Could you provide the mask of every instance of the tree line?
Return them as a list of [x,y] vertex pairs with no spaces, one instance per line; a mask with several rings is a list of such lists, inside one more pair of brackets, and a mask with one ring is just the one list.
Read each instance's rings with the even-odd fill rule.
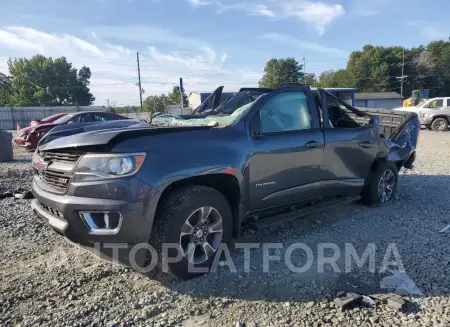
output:
[[[181,94],[179,86],[174,86],[171,92],[165,94],[148,96],[143,102],[142,111],[151,113],[162,112],[167,112],[170,105],[176,105],[180,104],[181,100]],[[135,112],[140,112],[141,110],[140,106],[117,106],[114,102],[110,104],[110,110],[114,112],[120,113]],[[183,91],[183,103],[186,108],[189,105],[188,98]]]
[[420,46],[407,49],[398,46],[394,47],[387,47],[367,45],[360,51],[353,51],[350,55],[345,69],[325,71],[318,76],[314,74],[304,74],[302,65],[293,58],[279,59],[272,59],[266,64],[263,77],[259,83],[261,87],[277,87],[282,84],[295,83],[300,83],[318,87],[350,87],[357,88],[359,92],[387,92],[392,91],[400,93],[401,86],[400,79],[402,75],[402,66],[404,79],[403,93],[405,97],[410,97],[413,90],[422,89],[429,89],[431,97],[450,96],[450,41],[434,41],[425,46]]

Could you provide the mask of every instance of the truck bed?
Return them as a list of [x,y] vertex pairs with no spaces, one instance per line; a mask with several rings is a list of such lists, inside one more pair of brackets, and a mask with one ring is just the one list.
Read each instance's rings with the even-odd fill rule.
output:
[[[412,114],[408,112],[396,111],[387,109],[371,108],[366,108],[356,107],[358,110],[366,112],[370,114],[380,116],[380,129],[385,138],[389,138],[398,128],[404,124],[411,115]],[[359,117],[354,114],[349,114],[353,119],[358,122],[367,121],[367,118],[363,117]]]

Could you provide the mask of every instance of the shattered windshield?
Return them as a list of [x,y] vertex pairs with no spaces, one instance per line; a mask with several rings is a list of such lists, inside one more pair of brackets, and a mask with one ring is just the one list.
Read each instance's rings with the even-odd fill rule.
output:
[[240,120],[243,116],[247,114],[256,100],[255,100],[240,107],[231,114],[226,116],[212,115],[208,116],[204,118],[184,120],[159,121],[151,123],[154,125],[163,126],[207,126],[224,127],[229,126],[235,123]]
[[239,108],[240,108],[245,105],[254,101],[258,98],[260,94],[252,94],[249,92],[240,92],[230,96],[227,100],[217,107],[214,111],[219,113],[230,114]]

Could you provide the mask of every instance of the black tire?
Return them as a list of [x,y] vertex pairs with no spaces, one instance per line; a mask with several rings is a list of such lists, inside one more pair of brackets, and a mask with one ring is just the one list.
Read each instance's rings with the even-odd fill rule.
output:
[[[165,200],[157,214],[157,218],[154,223],[151,237],[150,244],[154,246],[158,254],[158,264],[160,268],[164,268],[162,256],[162,247],[163,243],[181,244],[181,230],[188,218],[200,208],[207,207],[212,207],[220,214],[223,223],[222,227],[223,231],[220,243],[230,245],[232,241],[233,219],[232,211],[227,200],[221,193],[214,189],[202,186],[190,186],[177,190],[168,196]],[[189,267],[202,268],[210,268],[214,261],[216,251],[209,259],[204,262],[196,264],[189,264],[187,258],[184,257],[181,261],[174,263],[167,263],[168,273],[176,277],[183,279],[189,279],[205,274],[189,271]],[[169,249],[168,253],[170,257],[175,258],[178,252],[176,249]]]
[[448,123],[447,119],[443,118],[438,118],[434,119],[431,125],[432,130],[435,131],[447,131],[448,127]]
[[[370,174],[370,175],[361,195],[363,203],[369,206],[376,206],[381,205],[390,201],[394,198],[397,190],[398,178],[398,171],[397,167],[394,163],[386,162],[380,162],[377,166],[376,170]],[[392,180],[394,183],[392,189],[387,200],[383,200],[381,189],[384,189],[380,185],[382,177],[385,178],[386,171],[391,171],[393,175]],[[385,190],[385,191],[387,195],[387,191]],[[391,181],[391,179],[388,180]]]

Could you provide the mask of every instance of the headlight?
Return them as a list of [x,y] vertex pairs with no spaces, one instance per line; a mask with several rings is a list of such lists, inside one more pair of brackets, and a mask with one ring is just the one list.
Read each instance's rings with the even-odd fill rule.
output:
[[135,174],[141,167],[145,159],[145,153],[141,153],[137,154],[88,154],[81,157],[76,167],[73,182],[85,182],[94,181],[129,176]]

